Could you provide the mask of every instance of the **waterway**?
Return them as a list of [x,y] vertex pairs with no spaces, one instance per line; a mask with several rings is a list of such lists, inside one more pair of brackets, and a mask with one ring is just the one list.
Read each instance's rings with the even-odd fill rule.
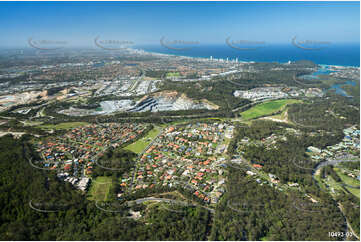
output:
[[347,97],[353,97],[349,95],[348,95],[346,91],[341,87],[347,85],[355,86],[356,84],[355,82],[351,81],[347,81],[344,83],[338,84],[334,84],[327,90],[331,90],[334,89],[336,94],[337,94]]
[[[308,80],[320,80],[319,75],[327,75],[335,71],[330,70],[330,66],[326,65],[319,65],[322,67],[315,72],[309,75],[305,75],[299,76],[302,78]],[[356,84],[355,82],[351,81],[347,81],[343,83],[334,84],[328,89],[327,89],[323,92],[326,92],[330,90],[335,90],[335,93],[341,95],[345,97],[353,97],[349,95],[348,94],[342,87],[343,86],[348,85],[355,86]]]

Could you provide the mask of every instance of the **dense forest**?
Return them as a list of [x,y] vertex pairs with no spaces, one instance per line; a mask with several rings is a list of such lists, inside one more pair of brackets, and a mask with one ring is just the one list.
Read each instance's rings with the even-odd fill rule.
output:
[[[327,235],[328,229],[322,226],[334,226],[331,221],[340,221],[339,226],[345,229],[345,219],[342,214],[340,208],[354,229],[360,226],[359,207],[359,200],[351,194],[343,194],[334,200],[329,194],[322,191],[312,177],[312,171],[318,162],[312,161],[306,152],[308,146],[314,146],[322,149],[340,142],[344,138],[343,129],[359,123],[358,109],[352,99],[332,95],[322,100],[311,100],[303,104],[295,104],[288,107],[288,114],[292,122],[287,124],[261,120],[256,120],[249,124],[238,125],[235,137],[231,142],[228,151],[228,155],[236,157],[241,154],[244,158],[252,163],[263,165],[262,171],[274,174],[280,179],[281,183],[296,182],[302,185],[306,192],[321,200],[322,212],[315,212],[309,218],[305,212],[304,217],[297,215],[299,211],[288,208],[292,201],[300,201],[299,194],[292,192],[282,193],[268,186],[262,186],[249,180],[233,169],[229,171],[228,182],[228,190],[217,211],[215,222],[222,220],[217,226],[212,226],[212,239],[232,239],[236,240],[267,239],[278,240],[291,239],[308,240],[307,234],[301,235],[297,234],[299,226],[292,234],[296,238],[287,238],[287,224],[305,223],[309,226],[307,232],[317,228],[314,219],[324,217],[324,223],[318,225],[323,234],[312,233],[312,238],[319,236],[318,240],[330,240]],[[230,214],[240,209],[232,205],[234,196],[239,193],[236,204],[241,205],[242,215],[244,215],[244,208],[248,208],[248,214],[256,213],[254,205],[259,207],[258,213],[250,217],[254,219],[261,217],[266,219],[261,221],[257,220],[251,225],[257,225],[253,232],[249,234],[247,229],[248,223],[241,223],[235,219],[230,219]],[[267,219],[274,210],[278,212],[272,217],[280,216],[282,230],[273,231],[274,221],[267,224]],[[330,165],[322,169],[321,176],[331,175],[336,182],[341,180]],[[277,206],[281,204],[290,213],[299,216],[297,221],[282,215],[282,211],[277,211]],[[276,139],[269,147],[264,141],[271,136],[284,138]],[[250,190],[254,191],[256,200],[247,200]],[[359,168],[359,164],[353,163],[344,163],[352,169]],[[241,139],[247,140],[242,145]],[[294,132],[285,131],[291,128]],[[263,221],[268,225],[262,226]],[[327,204],[327,209],[322,205]],[[225,225],[223,230],[219,228]],[[283,219],[288,220],[285,224]],[[357,228],[356,233],[360,233]]]
[[[342,132],[335,131],[335,133],[312,135],[303,132],[298,135],[293,135],[286,132],[284,128],[292,127],[291,125],[269,121],[258,120],[253,122],[250,126],[242,126],[238,127],[235,139],[230,143],[230,147],[228,151],[229,155],[234,155],[238,154],[238,142],[245,137],[255,141],[259,141],[271,135],[284,135],[286,139],[284,140],[277,140],[272,146],[272,148],[268,148],[263,145],[251,144],[242,148],[244,158],[254,163],[260,164],[264,166],[263,171],[277,175],[283,183],[292,182],[296,182],[308,186],[312,185],[313,183],[311,171],[315,167],[316,163],[312,162],[310,158],[305,153],[308,146],[315,146],[321,148],[338,143],[344,136]],[[306,170],[302,168],[306,166]]]
[[360,234],[360,200],[351,194],[341,194],[336,200],[340,203],[347,218],[352,227],[357,234]]
[[230,169],[228,177],[227,192],[223,198],[217,208],[211,233],[210,240],[319,240],[331,240],[336,238],[328,238],[328,231],[345,231],[345,224],[344,219],[336,203],[326,195],[325,200],[317,204],[314,204],[306,198],[302,198],[300,194],[293,192],[287,193],[281,192],[267,185],[261,186],[254,181],[249,179],[244,173],[236,169]]
[[129,172],[129,170],[133,167],[134,167],[135,162],[135,158],[138,156],[136,154],[130,151],[118,149],[109,149],[97,162],[99,165],[95,167],[95,168],[92,174],[92,177],[103,176],[111,176],[115,174],[118,178],[119,177],[124,173]]
[[355,124],[360,124],[359,110],[359,106],[355,103],[354,99],[347,98],[339,95],[331,95],[324,99],[313,99],[306,103],[298,104],[294,104],[290,106],[288,112],[290,120],[294,123],[302,127],[311,129],[321,129],[329,131],[339,130],[345,128],[346,125]]
[[[360,233],[360,203],[358,198],[348,191],[347,186],[342,187],[346,192],[340,190],[340,194],[336,197],[336,201],[338,202],[340,207],[342,207],[343,211],[354,231],[358,234]],[[334,166],[330,165],[322,168],[321,171],[321,178],[326,178],[328,175],[332,177],[332,179],[339,183],[343,181],[339,176],[334,169]],[[342,164],[347,167],[359,169],[359,163],[353,162],[347,162]]]

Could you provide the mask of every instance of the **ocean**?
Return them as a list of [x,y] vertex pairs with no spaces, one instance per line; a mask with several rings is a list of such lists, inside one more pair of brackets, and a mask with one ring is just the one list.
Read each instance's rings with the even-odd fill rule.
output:
[[136,48],[151,52],[183,56],[209,58],[212,56],[213,58],[235,60],[237,57],[239,61],[271,62],[277,62],[284,63],[289,61],[306,60],[310,60],[317,64],[335,65],[344,66],[360,66],[360,44],[330,44],[320,49],[309,50],[297,47],[292,44],[272,44],[261,46],[257,48],[245,50],[231,47],[225,43],[224,45],[197,45],[191,46],[187,49],[182,49],[178,50],[174,48],[168,48],[163,45],[145,45],[133,46]]

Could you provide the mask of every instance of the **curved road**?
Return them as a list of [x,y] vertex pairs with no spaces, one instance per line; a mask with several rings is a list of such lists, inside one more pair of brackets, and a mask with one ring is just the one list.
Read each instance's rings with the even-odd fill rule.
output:
[[142,198],[126,202],[129,204],[133,202],[137,203],[135,204],[140,204],[144,202],[150,201],[163,202],[176,204],[184,206],[188,206],[201,207],[211,212],[211,213],[215,213],[215,210],[201,205],[197,205],[190,203],[177,200],[163,198],[147,197],[146,198]]
[[[359,162],[358,157],[348,155],[348,156],[341,157],[333,160],[329,160],[319,163],[316,167],[312,174],[312,178],[315,179],[314,176],[322,167],[329,165],[334,165],[345,162]],[[359,237],[354,231],[348,220],[343,211],[343,207],[342,204],[338,203],[338,206],[340,210],[344,217],[346,226],[346,233],[349,229],[352,232],[357,239],[361,239]],[[353,188],[357,188],[359,189],[361,187],[354,187],[349,185],[343,184],[340,186],[345,186]],[[344,238],[345,241],[348,238]]]
[[318,170],[320,170],[322,167],[330,165],[334,165],[345,162],[359,162],[359,161],[358,157],[352,156],[344,156],[331,160],[327,160],[318,164],[314,170],[313,174],[313,178],[314,176]]

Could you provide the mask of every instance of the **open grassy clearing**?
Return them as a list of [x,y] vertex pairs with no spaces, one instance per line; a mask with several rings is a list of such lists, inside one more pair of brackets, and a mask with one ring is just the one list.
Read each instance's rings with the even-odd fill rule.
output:
[[180,73],[178,72],[168,72],[166,75],[166,77],[179,77],[180,75]]
[[326,179],[327,182],[326,183],[330,186],[328,187],[333,188],[336,193],[338,189],[338,191],[343,191],[346,193],[347,193],[345,189],[344,190],[340,183],[336,182],[331,176],[328,176]]
[[90,123],[82,122],[69,122],[65,123],[60,123],[55,125],[51,124],[37,126],[40,128],[45,129],[54,129],[58,130],[65,129],[69,129],[78,127],[87,125]]
[[37,121],[31,121],[27,120],[22,122],[24,125],[25,126],[38,126],[42,124],[43,124],[43,122]]
[[355,196],[360,199],[360,190],[355,188],[346,187],[346,189],[350,192]]
[[286,116],[287,108],[283,110],[281,114],[276,114],[278,115],[269,116],[275,119],[284,120],[288,117]]
[[274,116],[265,117],[265,118],[276,121],[290,123],[288,124],[293,124],[288,118],[288,109],[289,108],[285,107],[281,114],[273,115]]
[[[344,184],[351,186],[359,187],[360,186],[360,182],[356,179],[355,179],[343,174],[339,168],[334,168],[335,171],[341,179]],[[348,187],[345,188],[348,190],[354,195],[359,198],[360,198],[360,189]]]
[[292,99],[281,99],[283,100],[278,100],[270,101],[263,103],[257,105],[241,113],[242,118],[245,120],[253,119],[259,117],[267,115],[270,115],[281,110],[289,104],[297,103],[301,102],[300,100]]
[[[341,183],[335,181],[331,176],[327,176],[326,178],[322,179],[320,174],[314,176],[315,180],[317,181],[319,186],[326,191],[329,191],[331,194],[333,196],[337,194],[338,194],[338,192],[342,191],[346,193],[348,192],[341,186]],[[328,189],[327,187],[328,185]]]
[[356,179],[348,176],[342,173],[340,169],[338,168],[334,168],[334,169],[339,176],[345,184],[353,186],[359,186],[360,184],[360,182]]
[[[342,182],[336,182],[333,178],[329,176],[325,179],[321,178],[320,174],[315,175],[314,177],[320,187],[324,190],[329,190],[331,193],[331,189],[332,187],[336,193],[338,191],[337,190],[346,192],[347,193],[346,189],[354,195],[359,198],[360,198],[360,190],[355,188],[351,188],[346,186],[345,189],[342,185],[342,183],[352,186],[359,186],[359,184],[358,180],[349,177],[341,173],[341,172],[338,168],[334,168],[335,171],[338,175],[341,178]],[[330,187],[331,188],[326,187],[325,183]]]
[[91,186],[89,189],[88,195],[88,199],[90,200],[103,201],[107,200],[107,197],[110,190],[112,179],[113,178],[109,177],[101,176],[103,177],[98,177],[92,181]]
[[161,128],[156,126],[151,130],[149,131],[147,135],[133,143],[124,148],[138,154],[142,152],[149,144],[159,133],[161,129],[159,129]]

